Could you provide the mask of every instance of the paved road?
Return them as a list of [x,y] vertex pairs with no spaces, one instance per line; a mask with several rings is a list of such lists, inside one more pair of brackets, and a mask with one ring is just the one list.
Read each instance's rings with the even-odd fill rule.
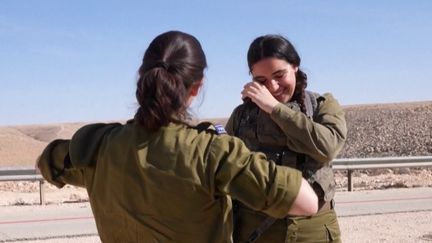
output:
[[[0,242],[6,241],[11,242],[16,241],[38,239],[45,239],[68,236],[76,236],[97,235],[95,224],[90,207],[88,203],[72,203],[68,204],[39,206],[8,206],[0,207]],[[428,211],[432,211],[432,188],[412,188],[408,189],[392,189],[376,191],[342,192],[338,192],[335,199],[337,203],[336,207],[339,217],[346,217],[360,215],[381,214],[399,212]]]
[[97,234],[95,223],[90,207],[88,203],[69,203],[69,204],[37,206],[8,206],[0,207],[0,242],[7,241],[13,241],[39,239],[47,239],[60,236],[87,235],[93,235]]
[[338,192],[335,197],[337,214],[341,217],[358,215],[381,214],[399,212],[428,211],[432,211],[432,188],[414,188],[392,189],[382,190],[350,192]]

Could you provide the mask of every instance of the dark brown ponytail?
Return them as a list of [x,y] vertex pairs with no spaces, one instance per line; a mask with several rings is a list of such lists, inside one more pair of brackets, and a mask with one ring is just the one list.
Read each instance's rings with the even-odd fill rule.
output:
[[204,75],[203,71],[206,67],[206,58],[200,44],[196,38],[188,34],[177,31],[170,31],[160,35],[153,40],[146,51],[143,58],[143,62],[138,72],[139,76],[137,84],[136,97],[140,106],[137,111],[135,118],[139,123],[147,129],[154,131],[173,122],[183,122],[189,115],[187,111],[187,99],[191,85],[202,80]]

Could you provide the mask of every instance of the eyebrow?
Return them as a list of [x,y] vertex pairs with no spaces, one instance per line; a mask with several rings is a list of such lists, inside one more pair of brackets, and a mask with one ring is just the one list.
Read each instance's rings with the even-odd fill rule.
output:
[[[278,74],[285,72],[287,72],[287,70],[285,69],[282,69],[278,70],[274,72],[271,74],[272,76]],[[263,76],[257,76],[253,77],[253,79],[255,79],[266,78]]]

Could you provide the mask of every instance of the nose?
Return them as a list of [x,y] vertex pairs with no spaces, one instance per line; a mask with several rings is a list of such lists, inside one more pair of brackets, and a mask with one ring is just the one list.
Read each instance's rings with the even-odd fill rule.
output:
[[266,83],[265,85],[270,92],[274,92],[275,91],[279,88],[279,84],[278,81],[277,81],[274,79],[269,79]]

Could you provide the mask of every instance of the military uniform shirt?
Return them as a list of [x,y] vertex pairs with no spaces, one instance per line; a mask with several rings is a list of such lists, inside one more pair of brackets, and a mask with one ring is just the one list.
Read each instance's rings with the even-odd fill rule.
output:
[[251,153],[241,140],[227,135],[217,135],[214,131],[208,130],[201,131],[193,127],[172,123],[152,134],[133,121],[124,125],[118,124],[95,124],[86,126],[77,131],[71,140],[56,140],[48,145],[38,160],[38,165],[44,178],[58,187],[70,184],[87,188],[100,239],[105,242],[232,242],[231,197],[240,201],[249,207],[277,218],[285,217],[299,190],[301,179],[301,173],[294,169],[281,167],[267,161],[263,153]]
[[[286,136],[286,145],[290,150],[310,156],[317,161],[326,164],[333,160],[338,154],[345,142],[347,131],[346,122],[344,116],[344,111],[334,97],[329,92],[322,96],[323,100],[320,102],[319,107],[314,117],[314,121],[298,110],[293,109],[285,104],[280,103],[274,107],[270,115],[271,119],[276,123]],[[233,112],[226,125],[226,129],[227,133],[233,135],[242,113],[239,109],[243,109],[241,104]],[[266,124],[259,124],[258,129],[265,130]]]

